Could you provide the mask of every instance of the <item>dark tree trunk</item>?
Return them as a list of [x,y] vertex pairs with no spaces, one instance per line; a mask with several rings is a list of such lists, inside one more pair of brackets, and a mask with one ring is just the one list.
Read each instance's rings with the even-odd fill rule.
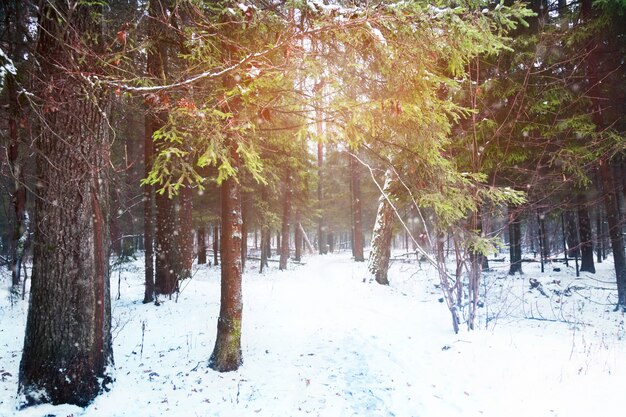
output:
[[279,256],[280,256],[281,244],[281,232],[282,231],[278,230],[276,232],[276,251]]
[[[217,328],[217,336],[214,350],[210,358],[209,366],[220,372],[226,372],[238,369],[242,363],[241,340],[242,298],[241,231],[241,205],[240,186],[235,178],[229,178],[221,184],[222,224],[221,251],[222,266],[221,271],[221,290],[220,313]],[[236,153],[232,151],[233,160],[233,166],[237,167],[237,158]]]
[[603,259],[602,253],[603,251],[603,242],[602,211],[600,207],[596,207],[596,245],[597,259],[597,263],[602,263]]
[[[123,234],[121,230],[120,223],[120,217],[117,215],[112,215],[109,222],[111,249],[112,254],[119,256],[123,255],[122,254],[122,238]],[[115,213],[115,208],[113,212]]]
[[[320,254],[328,254],[328,249],[326,235],[326,229],[324,220],[322,203],[323,195],[322,177],[323,157],[323,144],[320,139],[317,144],[317,152],[318,174],[317,194],[319,214],[318,225],[318,249]],[[318,128],[319,132],[321,135],[321,128]]]
[[[626,259],[624,248],[617,195],[611,167],[611,160],[601,159],[599,163],[599,173],[604,193],[604,203],[608,225],[608,234],[610,238],[614,261],[618,296],[617,309],[626,310]],[[591,108],[592,120],[598,132],[605,128],[603,116],[603,109],[604,105],[601,101],[604,97],[599,85],[601,77],[598,73],[598,63],[599,59],[597,45],[592,38],[585,47],[587,54],[587,77],[590,85],[589,94],[591,101]],[[583,0],[581,6],[581,13],[583,20],[589,21],[593,18],[592,0]]]
[[508,227],[509,231],[510,264],[509,274],[513,276],[516,272],[522,274],[522,258],[521,235],[521,224],[519,214],[514,207],[510,206],[508,207],[509,215],[509,223]]
[[295,261],[300,262],[302,255],[303,239],[302,230],[300,225],[301,219],[301,212],[299,208],[296,211],[294,230],[295,257],[294,255]]
[[10,266],[12,277],[12,286],[15,291],[19,288],[22,262],[25,253],[28,234],[26,207],[26,189],[24,185],[24,176],[22,162],[23,157],[20,153],[20,138],[19,119],[22,112],[20,108],[17,96],[17,84],[14,76],[9,73],[7,76],[7,86],[9,102],[9,118],[8,122],[10,143],[8,149],[8,162],[11,169],[13,184],[13,194],[11,198],[11,203],[13,211],[13,227],[10,244],[11,252]]
[[245,271],[245,267],[247,258],[248,248],[248,207],[247,200],[242,196],[242,234],[241,251],[242,267],[242,271]]
[[624,252],[624,246],[621,234],[620,216],[618,211],[616,194],[610,164],[603,160],[600,164],[600,176],[605,197],[605,206],[614,261],[618,295],[618,308],[626,309],[626,258]]
[[178,276],[176,272],[180,270],[181,260],[179,240],[177,236],[178,228],[178,218],[177,205],[180,204],[180,198],[177,196],[170,198],[165,194],[162,195],[157,193],[155,197],[156,205],[156,245],[155,249],[156,255],[155,293],[170,296],[178,290]]
[[541,268],[541,272],[543,273],[545,272],[544,263],[546,259],[544,255],[546,253],[545,248],[544,232],[543,221],[540,214],[537,215],[538,229],[538,236],[539,248]]
[[577,223],[577,213],[571,211],[567,211],[567,212],[563,214],[563,219],[565,223],[564,230],[565,228],[565,239],[567,243],[567,251],[566,255],[570,258],[580,257],[580,251],[579,226]]
[[198,228],[197,233],[197,252],[198,264],[206,264],[207,262],[206,233],[206,229],[204,225],[203,225]]
[[548,261],[550,254],[550,248],[549,241],[546,230],[545,219],[545,214],[539,215],[539,231],[540,235],[541,255],[544,262]]
[[216,221],[213,226],[213,247],[214,265],[217,266],[219,265],[219,261],[218,256],[220,244],[219,239],[219,225]]
[[88,405],[111,380],[106,369],[113,361],[111,335],[108,250],[109,246],[108,223],[108,167],[109,139],[102,113],[107,110],[106,93],[92,90],[89,95],[85,91],[93,88],[72,74],[92,73],[98,69],[94,56],[82,55],[76,51],[98,51],[94,44],[80,46],[82,41],[95,39],[87,31],[98,31],[99,23],[94,20],[93,8],[79,5],[70,12],[67,1],[50,1],[43,3],[39,23],[41,27],[37,49],[40,67],[40,96],[44,101],[44,107],[39,113],[44,121],[41,134],[36,143],[38,177],[33,268],[31,294],[22,356],[19,373],[19,393],[23,406],[42,403]]
[[[146,184],[143,191],[144,205],[144,236],[145,258],[145,283],[144,304],[154,301],[156,289],[155,284],[155,217],[156,213],[155,204],[155,186]],[[150,2],[148,10],[150,20],[148,29],[151,37],[155,40],[155,45],[147,50],[147,74],[159,83],[165,82],[167,55],[167,49],[165,44],[162,40],[161,30],[158,21],[165,13],[160,2]],[[155,149],[153,138],[153,134],[163,126],[167,116],[165,111],[154,108],[147,108],[144,123],[145,128],[144,135],[144,174],[146,179],[151,171]]]
[[279,270],[285,270],[287,267],[289,256],[289,244],[290,224],[291,212],[292,198],[290,172],[287,171],[285,188],[283,198],[283,212],[282,216],[281,239],[279,265]]
[[192,215],[193,211],[193,189],[189,186],[181,187],[179,216],[178,232],[181,262],[179,271],[176,271],[178,279],[185,279],[191,277],[193,261],[193,219]]
[[395,215],[394,209],[388,199],[392,197],[390,194],[392,183],[392,172],[389,168],[385,173],[385,181],[382,194],[379,199],[379,205],[376,220],[373,231],[371,245],[371,250],[368,262],[368,269],[378,283],[384,285],[390,284],[387,276],[388,272],[391,248],[391,242],[393,226]]
[[[154,186],[146,184],[143,191],[144,207],[144,221],[145,279],[145,289],[143,303],[149,303],[154,301],[155,288],[154,273]],[[154,132],[158,129],[159,120],[153,115],[148,113],[145,117],[144,152],[145,176],[147,178],[151,170],[154,147],[152,136]],[[150,52],[147,57],[150,63]]]
[[259,272],[262,273],[264,268],[268,266],[268,258],[270,243],[270,232],[268,226],[263,225],[261,229],[261,256]]
[[[18,79],[25,71],[18,70],[18,74],[5,73],[8,104],[8,132],[9,142],[7,151],[12,183],[11,197],[12,215],[12,230],[9,244],[11,255],[9,260],[12,277],[12,287],[16,294],[19,290],[22,261],[25,253],[28,236],[28,222],[26,210],[26,189],[24,185],[24,173],[25,153],[20,151],[22,141],[28,120],[18,97]],[[9,41],[7,45],[9,57],[19,67],[23,63],[26,50],[23,46],[28,18],[23,2],[19,0],[6,1],[2,11],[5,15],[5,31]]]
[[580,271],[595,273],[594,259],[592,238],[591,223],[586,201],[584,196],[580,194],[579,198],[577,214],[578,218],[578,228],[580,241],[581,259]]

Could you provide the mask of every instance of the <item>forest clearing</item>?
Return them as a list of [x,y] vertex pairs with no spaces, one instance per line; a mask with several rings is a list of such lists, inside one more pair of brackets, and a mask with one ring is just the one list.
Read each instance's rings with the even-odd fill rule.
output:
[[626,380],[624,356],[626,285],[626,2],[622,0],[6,0],[0,2],[0,410],[1,416],[393,416],[397,417],[609,415],[621,410],[618,390]]

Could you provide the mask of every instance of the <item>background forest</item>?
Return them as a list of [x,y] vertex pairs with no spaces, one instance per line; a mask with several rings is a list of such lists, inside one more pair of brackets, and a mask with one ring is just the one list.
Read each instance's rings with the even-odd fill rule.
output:
[[[153,308],[178,299],[199,267],[220,273],[218,330],[207,366],[218,372],[236,371],[243,362],[242,344],[244,276],[274,269],[293,271],[310,257],[349,253],[353,262],[364,262],[359,279],[388,286],[390,265],[401,258],[432,270],[439,295],[454,333],[477,329],[485,302],[486,272],[498,268],[513,276],[538,267],[542,273],[558,263],[579,273],[593,274],[608,256],[613,292],[608,301],[617,316],[626,312],[626,256],[623,235],[626,212],[626,4],[623,0],[533,1],[231,1],[171,0],[141,1],[5,0],[0,7],[0,259],[11,303],[29,304],[16,387],[20,408],[47,403],[86,406],[114,384],[112,304],[120,297],[122,269],[141,268],[143,294],[135,300]],[[529,286],[545,295],[541,282],[532,277]],[[117,296],[111,294],[117,271]]]

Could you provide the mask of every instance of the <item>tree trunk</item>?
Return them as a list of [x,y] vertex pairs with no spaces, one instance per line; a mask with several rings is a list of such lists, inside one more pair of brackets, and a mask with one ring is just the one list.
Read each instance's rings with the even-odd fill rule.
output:
[[79,5],[70,11],[66,1],[51,1],[43,3],[40,18],[40,36],[37,49],[40,67],[40,96],[44,101],[44,107],[39,113],[43,119],[41,134],[36,143],[38,179],[32,283],[22,358],[19,371],[19,392],[22,407],[42,403],[88,405],[111,380],[106,368],[113,363],[111,336],[108,249],[108,170],[109,140],[103,117],[107,108],[106,93],[95,91],[80,78],[73,75],[93,72],[98,68],[93,57],[76,51],[96,51],[95,45],[80,46],[82,41],[96,39],[87,31],[98,31],[99,23],[93,20],[96,15],[88,6]]
[[242,267],[242,271],[245,271],[245,267],[247,258],[248,248],[248,205],[246,199],[242,196],[242,234],[241,251]]
[[[143,303],[149,303],[154,301],[155,288],[154,273],[154,186],[145,183],[143,192],[144,206],[144,243],[145,257],[144,261],[145,269],[145,289]],[[145,177],[147,178],[151,170],[154,147],[152,135],[158,128],[159,119],[148,112],[145,117],[144,152]],[[149,63],[151,54],[149,51],[148,58]]]
[[567,247],[566,256],[570,258],[580,257],[580,241],[578,233],[579,231],[579,227],[577,223],[577,213],[568,211],[563,214],[563,219],[565,223],[564,230],[565,228],[565,240],[567,243]]
[[289,244],[290,224],[291,210],[292,198],[290,173],[289,170],[286,174],[286,181],[283,199],[283,209],[281,233],[280,260],[279,258],[279,270],[285,270],[287,267],[289,256]]
[[[322,202],[323,196],[322,176],[323,158],[323,144],[320,139],[317,144],[318,180],[317,191],[319,215],[318,224],[318,248],[320,254],[327,254],[328,248],[326,238],[326,228],[324,222]],[[318,127],[318,134],[321,134],[321,127]]]
[[616,199],[615,189],[610,164],[605,161],[601,161],[600,166],[600,176],[605,197],[605,206],[614,261],[618,295],[617,308],[626,309],[626,258],[624,252],[624,246],[621,234],[621,230],[620,219]]
[[603,259],[602,253],[603,251],[603,242],[602,211],[600,207],[596,207],[596,245],[597,259],[597,263],[602,263]]
[[296,210],[294,233],[295,255],[294,257],[295,261],[300,262],[301,260],[302,254],[303,240],[303,236],[300,224],[302,215],[300,209]]
[[[607,159],[599,159],[599,173],[604,193],[604,202],[608,226],[608,234],[610,238],[614,261],[618,296],[616,309],[626,311],[626,257],[624,251],[624,247],[617,196],[611,166],[611,161]],[[589,92],[591,103],[590,113],[597,132],[601,132],[605,127],[603,116],[603,110],[604,104],[600,101],[604,98],[599,86],[601,79],[598,73],[598,59],[597,46],[590,41],[586,46],[587,76],[590,85]],[[591,21],[593,12],[591,0],[583,0],[581,4],[581,14],[584,21]]]
[[539,250],[541,267],[541,272],[544,273],[545,271],[544,262],[545,264],[546,259],[544,255],[546,253],[545,248],[545,244],[544,233],[545,233],[543,225],[542,215],[539,214],[537,215],[538,233]]
[[[12,277],[12,289],[15,294],[19,292],[22,261],[25,253],[29,233],[28,228],[28,220],[26,210],[26,189],[24,185],[24,173],[25,153],[20,151],[22,141],[25,131],[25,124],[29,123],[18,97],[18,77],[27,78],[22,75],[24,71],[18,70],[18,75],[6,71],[6,87],[8,102],[8,132],[9,142],[7,151],[8,157],[8,162],[12,179],[12,194],[11,199],[12,213],[12,231],[9,244],[11,255],[9,260]],[[9,56],[16,65],[23,64],[26,49],[22,47],[28,19],[25,8],[20,0],[6,1],[5,10],[5,16],[6,24],[5,31],[9,39],[7,46]]]
[[156,258],[155,293],[165,295],[173,295],[178,289],[178,278],[177,271],[179,271],[182,262],[181,257],[178,233],[178,214],[176,206],[180,204],[180,199],[178,195],[170,198],[165,194],[162,195],[157,193],[155,197],[156,205]]
[[[144,304],[154,301],[156,289],[155,284],[155,243],[156,239],[155,220],[156,213],[155,202],[155,186],[145,184],[143,193],[144,203],[144,236],[145,258],[145,281]],[[159,18],[165,15],[162,3],[158,2],[150,2],[148,9],[150,20],[148,28],[150,36],[155,42],[154,47],[147,49],[147,75],[161,84],[166,81],[167,48],[162,39],[161,28],[158,23]],[[163,126],[168,115],[165,110],[148,107],[146,111],[144,123],[145,127],[144,136],[144,172],[146,179],[151,171],[155,149],[153,134]]]
[[19,288],[21,271],[20,270],[27,243],[28,233],[26,207],[26,189],[24,185],[24,176],[22,164],[23,157],[20,153],[20,139],[19,124],[18,120],[22,112],[19,105],[17,94],[17,83],[12,74],[7,73],[7,86],[9,102],[9,136],[10,144],[8,147],[8,162],[11,170],[13,182],[13,194],[11,199],[11,203],[13,210],[13,229],[10,242],[11,254],[10,265],[12,277],[12,287],[15,291]]
[[387,169],[385,173],[385,181],[382,194],[379,199],[379,206],[372,236],[370,256],[368,262],[368,270],[375,278],[376,282],[383,285],[388,285],[389,283],[387,275],[389,266],[392,233],[395,214],[394,210],[389,200],[393,197],[390,194],[393,173],[391,169]]
[[180,203],[178,228],[180,262],[180,269],[176,272],[179,280],[185,279],[191,277],[193,261],[193,214],[193,189],[188,185],[181,188],[180,195]]
[[508,207],[509,215],[509,223],[508,227],[509,231],[510,264],[509,274],[513,275],[517,273],[523,274],[522,267],[521,228],[521,224],[519,214],[514,207],[510,206]]
[[203,225],[198,228],[197,233],[197,252],[198,264],[206,264],[207,262],[206,233],[206,229],[204,225]]
[[578,217],[578,226],[581,254],[581,262],[580,271],[595,273],[594,257],[592,240],[591,223],[584,195],[579,196],[577,215]]
[[[221,187],[222,207],[222,221],[221,254],[222,265],[221,270],[221,289],[220,312],[217,328],[217,336],[214,350],[210,358],[209,366],[220,372],[226,372],[238,369],[242,362],[241,339],[242,300],[241,228],[241,205],[240,186],[236,179],[231,177],[222,183]],[[234,168],[238,165],[236,152],[232,152]]]
[[260,264],[259,273],[262,273],[264,268],[268,266],[268,258],[270,243],[270,239],[271,239],[270,235],[269,226],[263,225],[261,229],[261,257]]

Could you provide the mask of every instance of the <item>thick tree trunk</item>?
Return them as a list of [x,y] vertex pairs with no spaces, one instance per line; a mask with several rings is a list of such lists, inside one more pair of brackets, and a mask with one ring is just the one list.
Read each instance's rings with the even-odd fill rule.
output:
[[42,3],[38,50],[42,84],[40,97],[44,100],[42,132],[36,143],[38,178],[35,225],[36,233],[34,245],[31,293],[23,350],[19,373],[19,393],[23,406],[45,403],[69,403],[86,407],[111,380],[107,373],[107,367],[112,361],[108,250],[108,167],[109,143],[103,115],[107,108],[106,94],[95,91],[91,95],[84,92],[92,87],[82,84],[82,79],[71,75],[91,72],[92,57],[80,55],[74,51],[93,50],[93,46],[73,48],[85,39],[95,39],[84,35],[99,28],[88,6],[78,6],[70,12],[66,1],[50,1]]
[[514,207],[510,206],[508,207],[509,217],[509,222],[508,226],[509,232],[510,264],[509,274],[513,275],[517,273],[523,274],[522,267],[521,232],[521,223],[519,218],[519,214]]
[[385,181],[382,194],[379,199],[379,205],[376,219],[372,235],[371,248],[368,263],[368,269],[378,283],[384,285],[388,285],[389,283],[387,275],[388,273],[393,225],[395,217],[395,212],[389,200],[393,197],[390,194],[392,183],[392,177],[393,173],[391,169],[387,169],[385,173]]
[[613,255],[617,285],[618,295],[618,300],[617,304],[618,308],[626,309],[626,257],[624,253],[624,246],[621,231],[620,218],[617,205],[615,189],[610,164],[605,161],[601,161],[600,166],[600,176],[605,196],[605,207],[609,229],[609,233]]
[[178,214],[176,206],[180,203],[178,195],[170,199],[167,194],[161,195],[159,193],[155,196],[156,206],[156,231],[155,250],[156,254],[155,273],[155,293],[170,296],[178,290],[178,276],[176,272],[180,270],[181,260],[178,232]]
[[289,256],[289,243],[290,225],[291,211],[292,197],[290,173],[287,171],[285,188],[283,198],[283,212],[282,216],[281,239],[279,265],[279,270],[285,270],[287,267]]
[[[221,184],[222,210],[222,222],[221,255],[222,262],[221,273],[221,290],[220,313],[217,328],[217,336],[214,350],[210,358],[209,365],[212,369],[222,372],[237,370],[242,363],[241,340],[242,298],[241,231],[241,205],[240,186],[235,178],[229,178]],[[237,166],[236,152],[233,152],[233,167]]]
[[207,262],[206,233],[206,229],[204,225],[203,225],[198,228],[197,233],[197,252],[198,264],[206,264]]
[[577,214],[578,218],[578,229],[580,242],[581,256],[581,260],[580,271],[595,273],[594,259],[592,238],[591,223],[586,201],[584,196],[580,194],[579,198]]

